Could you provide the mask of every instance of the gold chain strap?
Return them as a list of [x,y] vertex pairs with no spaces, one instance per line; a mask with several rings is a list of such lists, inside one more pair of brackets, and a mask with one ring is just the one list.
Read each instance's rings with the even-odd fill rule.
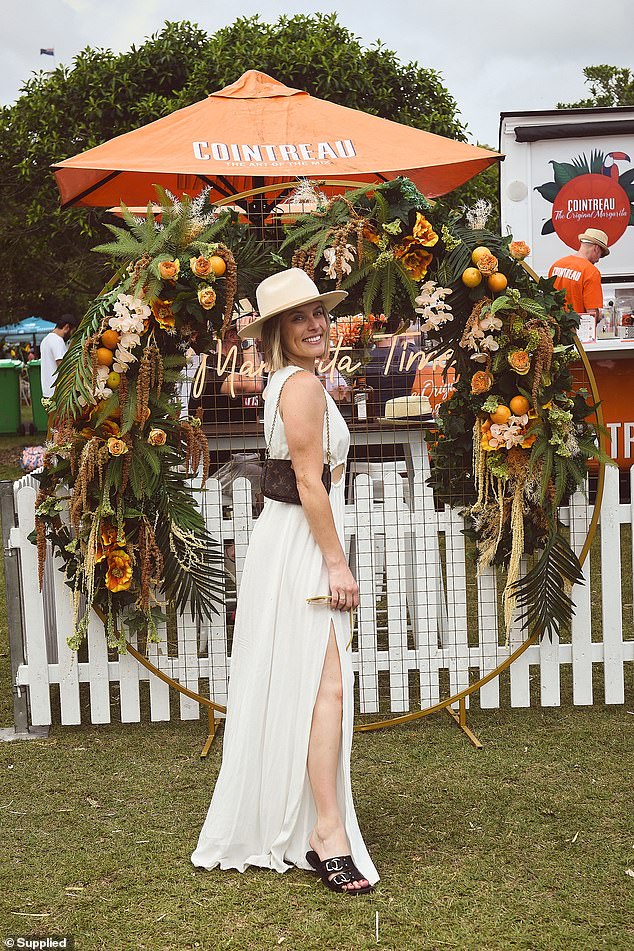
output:
[[[266,453],[267,459],[270,455],[270,447],[272,442],[274,429],[279,410],[282,392],[284,387],[294,372],[289,375],[280,388],[274,414],[269,441],[266,447]],[[325,403],[325,411],[327,438],[327,446],[326,451],[327,463],[330,468],[331,462],[330,431],[328,405],[326,392],[324,389]],[[297,370],[301,373],[301,367]]]

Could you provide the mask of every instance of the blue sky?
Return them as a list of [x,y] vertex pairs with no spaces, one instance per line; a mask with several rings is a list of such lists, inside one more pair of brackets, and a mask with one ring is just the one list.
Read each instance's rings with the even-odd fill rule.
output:
[[284,3],[277,0],[261,0],[257,3],[238,0],[223,4],[206,0],[37,0],[4,0],[1,49],[0,102],[11,103],[17,96],[20,85],[35,69],[48,68],[52,60],[39,54],[40,47],[55,47],[55,63],[71,64],[73,56],[85,46],[107,47],[120,52],[161,28],[165,20],[189,19],[211,32],[241,16],[260,14],[263,20],[273,21],[283,14],[338,11],[339,20],[367,45],[379,38],[404,61],[412,60],[441,71],[445,85],[454,96],[473,139],[494,146],[498,145],[499,112],[555,108],[558,101],[567,101],[585,96],[582,67],[602,63],[634,67],[631,7],[622,0],[603,0],[602,4],[585,0],[537,0],[502,3],[478,0],[448,0],[436,5],[417,0],[393,0],[370,3],[365,0],[340,0],[331,6],[306,2]]

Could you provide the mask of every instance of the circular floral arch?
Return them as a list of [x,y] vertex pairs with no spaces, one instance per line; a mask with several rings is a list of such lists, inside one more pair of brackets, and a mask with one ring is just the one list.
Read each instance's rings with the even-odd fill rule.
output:
[[[220,550],[208,533],[190,490],[189,476],[202,468],[203,483],[208,473],[208,445],[197,418],[181,418],[176,389],[188,346],[205,353],[223,334],[238,298],[253,297],[256,284],[274,270],[291,265],[304,267],[326,289],[347,289],[346,312],[372,324],[371,315],[383,314],[388,328],[398,333],[416,320],[431,342],[430,356],[444,354],[457,375],[453,393],[440,408],[437,428],[430,436],[431,483],[437,502],[463,507],[477,545],[479,568],[497,564],[506,570],[504,601],[507,629],[515,613],[522,616],[529,638],[557,632],[570,619],[572,606],[565,587],[581,579],[580,564],[559,524],[557,510],[586,479],[588,459],[602,455],[591,416],[597,401],[575,387],[569,366],[577,359],[575,330],[579,321],[549,280],[533,280],[521,262],[530,249],[487,229],[482,202],[463,219],[428,202],[406,178],[329,197],[310,189],[314,207],[287,224],[282,240],[275,229],[260,228],[257,237],[235,210],[210,209],[205,194],[182,203],[160,192],[160,208],[139,219],[122,209],[125,227],[110,225],[114,240],[100,248],[120,265],[108,287],[90,306],[60,368],[52,409],[53,437],[48,447],[36,510],[36,537],[42,568],[47,537],[62,560],[77,610],[70,644],[76,649],[84,638],[92,608],[104,616],[109,644],[125,651],[129,631],[154,639],[167,601],[192,609],[195,617],[211,617],[220,595],[222,576]],[[520,579],[520,560],[534,555],[531,569]]]

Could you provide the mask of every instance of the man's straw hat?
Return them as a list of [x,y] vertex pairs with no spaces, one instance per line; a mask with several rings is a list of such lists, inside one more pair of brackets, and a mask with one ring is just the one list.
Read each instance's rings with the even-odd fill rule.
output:
[[241,328],[238,332],[240,337],[258,338],[266,321],[292,308],[315,302],[321,302],[328,313],[348,296],[346,291],[332,291],[321,294],[316,285],[306,272],[298,268],[291,268],[266,278],[258,286],[256,293],[259,316],[256,320]]
[[589,228],[583,233],[578,235],[579,242],[586,243],[595,244],[601,248],[601,257],[605,257],[610,253],[608,245],[608,236],[604,231],[596,229]]

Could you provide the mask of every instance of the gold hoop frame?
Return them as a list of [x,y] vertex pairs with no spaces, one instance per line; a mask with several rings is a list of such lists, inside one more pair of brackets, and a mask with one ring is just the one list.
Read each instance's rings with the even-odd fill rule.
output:
[[[497,667],[461,691],[427,708],[369,723],[355,724],[354,732],[367,732],[402,725],[445,710],[465,733],[476,748],[481,748],[482,744],[468,727],[466,720],[466,698],[508,669],[538,639],[536,634],[527,639]],[[200,755],[207,756],[217,728],[215,713],[226,713],[226,707],[189,689],[160,670],[128,642],[127,649],[143,667],[174,689],[207,708],[209,719],[209,734]],[[607,452],[608,448],[597,385],[588,356],[575,333],[575,345],[589,382],[594,405],[600,444]],[[596,499],[586,538],[579,558],[581,565],[585,562],[596,532],[604,490],[605,472],[605,463],[599,460]],[[255,188],[215,202],[216,207],[233,204],[243,199],[273,191],[278,191],[297,186],[297,180]],[[326,188],[330,187],[343,188],[365,187],[372,183],[343,181],[314,181],[315,185]],[[533,280],[539,282],[539,276],[522,260],[521,265]],[[458,714],[452,708],[456,703],[459,707]],[[104,617],[97,612],[103,622]]]

